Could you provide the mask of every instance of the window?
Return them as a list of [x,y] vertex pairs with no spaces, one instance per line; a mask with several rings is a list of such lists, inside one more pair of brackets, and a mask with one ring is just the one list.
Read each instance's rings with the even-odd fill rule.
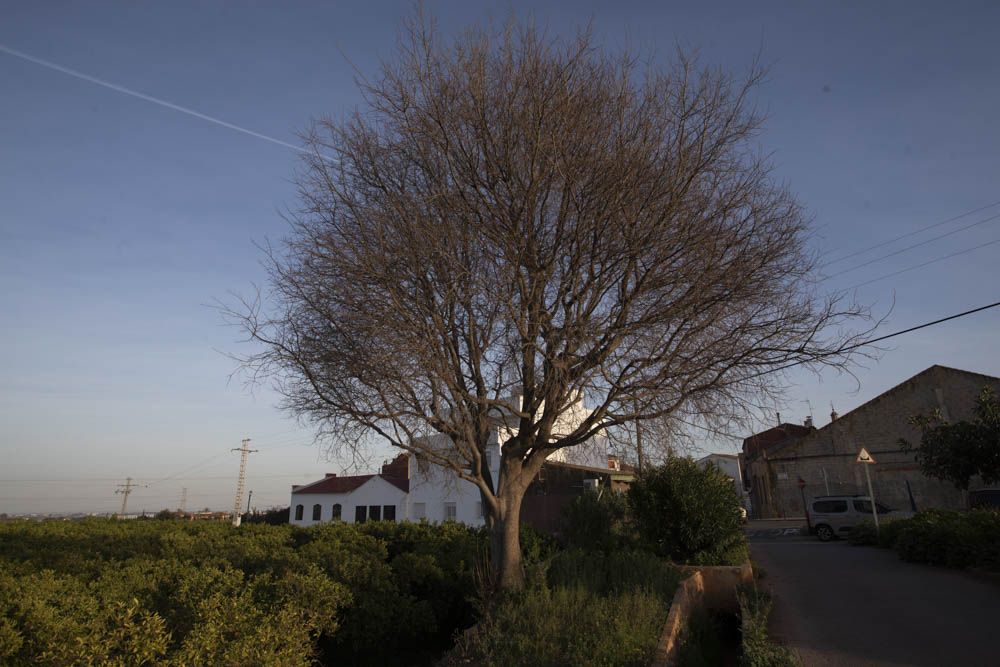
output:
[[367,506],[360,505],[356,506],[355,517],[355,523],[364,523],[367,518]]
[[419,503],[412,503],[412,517],[414,520],[418,520],[426,518],[426,503],[421,502]]
[[813,512],[822,514],[829,513],[843,513],[847,512],[847,500],[822,500],[813,502]]
[[485,460],[487,468],[492,468],[492,454],[490,450],[485,451]]
[[319,521],[321,518],[321,505],[317,503],[313,505],[312,510],[312,521]]
[[477,505],[477,517],[480,518],[484,518],[483,506],[483,502],[478,500]]
[[336,521],[340,521],[342,517],[342,508],[341,504],[337,503],[332,505],[331,516],[331,520]]
[[303,519],[303,515],[304,509],[303,505],[297,504],[295,510],[295,520],[300,521]]
[[[872,506],[870,500],[863,500],[855,499],[853,502],[855,510],[862,513],[868,514],[872,514]],[[875,505],[879,514],[885,514],[891,511],[890,509],[876,502]]]
[[369,520],[374,521],[381,521],[381,506],[377,505],[372,505],[368,509]]
[[388,521],[395,521],[396,517],[396,505],[385,505],[382,510],[382,514],[383,520]]
[[457,507],[455,502],[445,502],[444,505],[444,521],[456,521],[457,517]]

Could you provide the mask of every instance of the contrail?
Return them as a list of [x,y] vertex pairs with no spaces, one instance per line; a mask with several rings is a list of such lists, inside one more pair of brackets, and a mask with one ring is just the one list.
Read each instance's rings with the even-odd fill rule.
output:
[[86,74],[5,46],[0,43],[0,51],[21,59],[65,74],[163,107],[204,120],[217,125],[263,140],[306,154],[313,154],[308,149],[254,131],[173,103]]

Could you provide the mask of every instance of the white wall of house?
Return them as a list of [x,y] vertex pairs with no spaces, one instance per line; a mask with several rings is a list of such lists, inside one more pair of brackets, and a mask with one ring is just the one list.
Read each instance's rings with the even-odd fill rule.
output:
[[[477,486],[459,478],[452,472],[435,465],[418,463],[415,457],[410,456],[409,465],[410,492],[407,504],[406,519],[413,521],[426,520],[432,522],[442,522],[450,519],[472,526],[483,526],[484,522],[481,495]],[[487,452],[488,461],[492,477],[496,480],[499,473],[499,447],[498,432],[494,431]],[[443,448],[447,445],[446,436],[433,436],[432,443]]]
[[[332,507],[336,502],[341,505],[341,520],[353,524],[357,505],[396,505],[396,520],[441,522],[453,520],[472,526],[481,526],[485,524],[480,492],[477,486],[459,478],[452,472],[432,464],[419,464],[415,456],[409,456],[409,494],[377,476],[351,492],[341,494],[291,493],[290,524],[305,526],[330,521],[332,517]],[[557,451],[548,458],[553,461],[602,468],[608,467],[606,436],[599,435],[576,447]],[[491,474],[495,484],[499,476],[501,447],[513,434],[514,418],[498,419],[491,435],[487,455]],[[576,428],[589,413],[584,407],[582,401],[576,401],[560,416],[554,428],[555,435],[566,435]],[[426,444],[446,452],[452,446],[445,435],[434,435],[426,438]],[[321,509],[319,522],[312,519],[313,506],[318,503]],[[296,519],[296,505],[303,505],[302,519]]]
[[740,468],[738,458],[734,456],[715,454],[710,454],[698,460],[698,463],[704,467],[709,464],[714,464],[727,476],[733,480],[735,489],[738,496],[742,499],[746,494],[744,487]]
[[[338,502],[341,506],[341,520],[347,523],[355,523],[356,507],[360,505],[367,507],[379,505],[384,517],[384,505],[395,506],[396,521],[406,519],[407,494],[403,490],[376,475],[353,491],[341,494],[319,493],[291,493],[290,523],[299,526],[309,526],[331,521],[332,517],[332,506]],[[319,522],[312,520],[314,504],[320,504],[321,514]],[[296,520],[296,505],[303,505],[302,520]]]

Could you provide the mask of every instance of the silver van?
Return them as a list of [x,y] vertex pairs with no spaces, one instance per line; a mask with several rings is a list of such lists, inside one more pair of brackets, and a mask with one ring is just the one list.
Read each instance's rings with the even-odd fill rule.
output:
[[[870,497],[864,496],[833,495],[835,496],[820,496],[809,501],[807,511],[810,534],[815,534],[823,542],[848,534],[855,525],[867,521],[872,521],[872,507]],[[876,502],[875,505],[880,521],[912,517],[912,513],[897,511]]]

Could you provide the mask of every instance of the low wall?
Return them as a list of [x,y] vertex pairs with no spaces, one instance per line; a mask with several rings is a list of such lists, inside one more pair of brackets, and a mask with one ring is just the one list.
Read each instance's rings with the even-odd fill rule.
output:
[[670,610],[651,667],[671,667],[676,664],[681,639],[692,615],[702,610],[708,610],[732,613],[738,613],[739,609],[736,593],[737,585],[744,583],[752,583],[753,573],[749,562],[739,566],[682,566],[680,571],[691,574],[680,583],[672,600]]

